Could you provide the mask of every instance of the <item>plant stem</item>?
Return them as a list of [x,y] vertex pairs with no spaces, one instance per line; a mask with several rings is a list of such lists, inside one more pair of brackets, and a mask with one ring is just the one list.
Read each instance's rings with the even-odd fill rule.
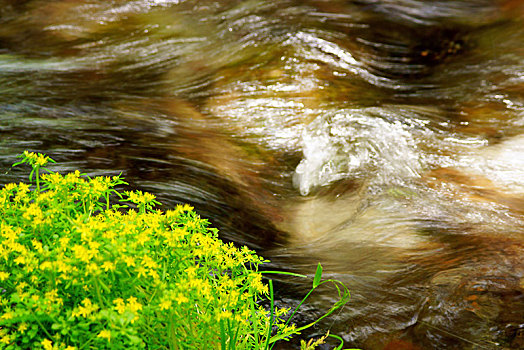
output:
[[39,168],[41,168],[37,165],[35,168],[36,174],[36,179],[37,193],[40,193],[39,178]]

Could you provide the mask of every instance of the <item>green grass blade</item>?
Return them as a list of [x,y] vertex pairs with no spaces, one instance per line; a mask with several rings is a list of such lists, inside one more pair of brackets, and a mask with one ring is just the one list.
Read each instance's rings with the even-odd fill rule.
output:
[[322,267],[320,263],[318,263],[317,268],[313,282],[313,288],[315,288],[319,285],[322,275]]

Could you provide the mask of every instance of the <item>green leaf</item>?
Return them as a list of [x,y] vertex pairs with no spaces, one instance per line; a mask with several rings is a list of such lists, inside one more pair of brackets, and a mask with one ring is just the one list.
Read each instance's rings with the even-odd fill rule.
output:
[[320,283],[320,282],[322,275],[322,267],[320,263],[318,263],[317,268],[313,282],[313,288],[316,288]]
[[283,271],[259,271],[259,273],[266,274],[275,274],[292,276],[304,278],[307,278],[307,276],[305,275],[294,273]]

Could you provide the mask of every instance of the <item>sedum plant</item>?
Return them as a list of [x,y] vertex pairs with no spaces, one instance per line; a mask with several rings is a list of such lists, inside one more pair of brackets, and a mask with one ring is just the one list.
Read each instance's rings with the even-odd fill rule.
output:
[[[46,155],[25,152],[18,164],[26,163],[32,166],[31,179],[35,178],[35,186],[24,183],[6,185],[0,192],[0,349],[264,349],[268,349],[278,340],[287,339],[306,327],[297,329],[283,317],[289,310],[272,308],[268,312],[259,303],[272,297],[272,289],[263,283],[259,267],[264,260],[246,247],[239,248],[219,241],[216,229],[212,228],[187,205],[163,212],[154,208],[158,203],[154,195],[138,191],[119,193],[115,187],[125,183],[121,176],[88,178],[77,171],[64,175],[54,172],[40,173],[51,160]],[[333,310],[344,304],[349,296],[344,286],[341,301]],[[124,205],[113,205],[110,197],[120,198]],[[124,203],[131,204],[137,209],[131,209]]]

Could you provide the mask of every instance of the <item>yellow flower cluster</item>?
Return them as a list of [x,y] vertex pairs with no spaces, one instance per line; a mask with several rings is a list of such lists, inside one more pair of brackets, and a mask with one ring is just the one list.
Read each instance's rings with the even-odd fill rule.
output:
[[39,153],[35,153],[27,151],[24,151],[22,157],[24,157],[31,166],[36,167],[42,167],[46,165],[47,165],[50,160],[50,158],[49,157]]
[[[218,238],[217,230],[208,227],[208,222],[200,218],[189,205],[180,205],[164,213],[152,207],[157,203],[154,195],[141,192],[127,192],[125,198],[138,207],[138,211],[110,207],[109,196],[117,193],[114,187],[124,183],[119,177],[86,179],[77,171],[64,176],[57,173],[40,175],[42,190],[32,191],[27,184],[9,184],[0,190],[0,285],[3,291],[0,295],[0,343],[16,348],[71,349],[82,344],[89,344],[90,348],[105,348],[110,341],[114,348],[145,348],[152,342],[180,349],[180,337],[194,339],[196,348],[216,348],[225,325],[235,334],[239,345],[254,340],[250,334],[254,321],[269,328],[267,312],[256,302],[269,292],[256,269],[264,260],[245,247],[240,249],[231,244],[224,244]],[[46,158],[26,154],[33,164],[46,165]]]
[[119,314],[123,314],[127,311],[129,311],[133,316],[131,323],[133,323],[139,319],[139,316],[138,311],[142,310],[143,306],[140,302],[138,302],[137,298],[133,296],[132,296],[128,298],[127,299],[125,303],[122,298],[118,298],[113,301],[114,305],[115,304],[114,308],[118,313]]
[[71,316],[74,317],[81,317],[86,318],[95,312],[98,311],[99,308],[97,304],[93,304],[89,298],[84,298],[86,299],[82,300],[82,305],[75,308],[72,312]]

